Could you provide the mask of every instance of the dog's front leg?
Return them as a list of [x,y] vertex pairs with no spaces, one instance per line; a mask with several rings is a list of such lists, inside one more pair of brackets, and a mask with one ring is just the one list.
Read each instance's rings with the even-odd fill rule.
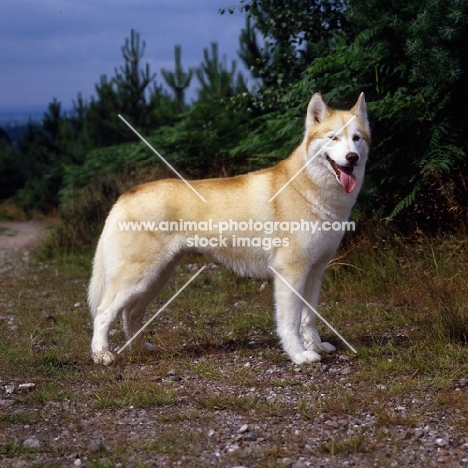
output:
[[299,365],[311,362],[316,362],[320,360],[320,355],[312,350],[306,350],[300,338],[299,331],[301,323],[302,305],[301,299],[292,291],[291,287],[301,295],[304,289],[304,281],[300,279],[296,280],[285,274],[283,277],[288,284],[278,277],[275,280],[276,317],[277,321],[277,332],[281,341],[283,349],[294,363]]
[[[303,304],[302,309],[301,336],[302,335],[306,349],[314,351],[318,353],[320,352],[331,353],[337,349],[331,344],[327,342],[322,342],[316,326],[317,316],[306,304]],[[318,305],[321,287],[322,279],[326,264],[315,266],[308,275],[304,292],[304,299],[316,310],[318,309]]]

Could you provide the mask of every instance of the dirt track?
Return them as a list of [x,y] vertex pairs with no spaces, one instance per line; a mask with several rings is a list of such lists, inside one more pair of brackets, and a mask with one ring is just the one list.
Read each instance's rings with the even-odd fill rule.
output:
[[45,231],[45,227],[42,222],[34,220],[21,222],[15,221],[10,221],[0,222],[0,273],[14,269],[23,263],[19,260],[27,261],[29,256],[29,252],[38,246]]

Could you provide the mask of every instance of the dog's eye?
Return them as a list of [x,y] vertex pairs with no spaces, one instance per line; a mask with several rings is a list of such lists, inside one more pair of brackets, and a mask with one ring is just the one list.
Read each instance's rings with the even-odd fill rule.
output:
[[352,139],[355,143],[356,142],[360,140],[362,138],[358,135],[354,135]]
[[339,137],[335,135],[332,135],[328,137],[330,138],[328,139],[332,139],[330,140],[337,142],[335,141],[339,141]]

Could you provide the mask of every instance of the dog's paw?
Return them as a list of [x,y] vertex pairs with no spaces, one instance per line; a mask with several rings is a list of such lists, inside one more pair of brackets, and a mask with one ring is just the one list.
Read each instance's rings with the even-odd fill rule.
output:
[[309,363],[317,362],[321,360],[321,358],[320,354],[319,354],[314,351],[308,350],[298,353],[294,354],[291,358],[294,363],[298,365],[301,365]]
[[155,346],[148,342],[145,342],[143,348],[145,352],[154,352],[156,350]]
[[92,355],[93,359],[96,364],[109,365],[110,365],[115,361],[116,357],[113,353],[106,349],[102,349],[102,350],[97,352],[93,352]]

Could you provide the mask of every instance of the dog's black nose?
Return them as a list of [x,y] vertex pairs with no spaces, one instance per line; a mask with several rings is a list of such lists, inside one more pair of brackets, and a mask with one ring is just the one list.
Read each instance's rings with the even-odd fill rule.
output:
[[352,165],[354,165],[358,162],[359,158],[359,156],[357,153],[353,152],[349,152],[346,156],[346,160]]

